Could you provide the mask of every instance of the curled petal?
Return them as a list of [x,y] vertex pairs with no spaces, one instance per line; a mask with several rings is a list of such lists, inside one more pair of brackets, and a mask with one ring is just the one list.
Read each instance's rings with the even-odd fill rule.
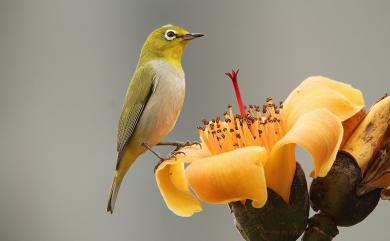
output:
[[283,111],[284,119],[288,130],[298,120],[301,115],[310,111],[323,108],[327,109],[337,116],[343,121],[348,119],[361,110],[364,106],[364,99],[360,90],[356,89],[349,85],[344,83],[335,81],[321,76],[314,76],[306,79],[290,94],[284,103]]
[[289,203],[291,187],[295,173],[296,168],[295,149],[295,144],[285,144],[285,145],[278,147],[274,150],[272,150],[269,158],[265,166],[265,174],[267,182],[267,186],[274,191],[280,195],[286,203]]
[[310,153],[314,163],[314,177],[320,176],[322,177],[326,175],[330,169],[334,161],[342,140],[343,134],[343,127],[339,118],[326,109],[320,109],[302,115],[292,127],[280,141],[276,143],[265,166],[265,170],[268,188],[269,187],[283,197],[287,203],[289,200],[291,186],[295,171],[295,164],[294,147],[296,143]]
[[181,150],[186,154],[184,155],[180,154],[175,158],[167,160],[160,164],[156,170],[155,175],[156,181],[162,196],[166,204],[171,211],[180,216],[187,217],[192,216],[194,213],[202,210],[202,206],[195,196],[191,192],[189,188],[188,181],[185,175],[184,166],[187,163],[206,157],[210,155],[209,151],[204,147],[200,148],[199,146],[193,146],[189,147],[186,147]]
[[206,202],[214,204],[222,204],[240,200],[251,199],[253,207],[262,207],[265,203],[267,199],[267,190],[263,166],[267,157],[267,153],[265,148],[257,146],[250,146],[199,160],[190,164],[186,171],[188,179],[193,190],[198,196],[198,197]]
[[[346,143],[343,149],[352,155],[356,160],[360,168],[364,171],[372,158],[373,158],[377,152],[383,148],[386,149],[384,145],[385,142],[390,142],[390,96],[384,98],[372,106],[366,116],[353,133]],[[390,163],[387,151],[385,151],[386,156],[379,158],[383,164]],[[371,166],[375,168],[376,164],[372,163]],[[390,151],[390,147],[386,147],[388,148]],[[384,141],[388,139],[388,141]]]
[[365,117],[367,114],[365,110],[363,108],[362,110],[358,112],[354,115],[348,119],[343,122],[343,127],[344,131],[343,140],[341,145],[341,149],[344,146],[353,133],[361,122]]

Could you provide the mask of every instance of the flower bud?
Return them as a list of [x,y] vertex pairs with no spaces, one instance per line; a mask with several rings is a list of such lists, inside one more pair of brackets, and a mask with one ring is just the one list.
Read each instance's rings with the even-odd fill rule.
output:
[[386,95],[373,105],[367,114],[354,131],[343,147],[343,150],[339,152],[333,165],[327,176],[314,179],[310,188],[310,194],[311,204],[314,210],[319,211],[333,220],[337,226],[351,226],[357,224],[368,216],[376,206],[380,198],[382,190],[382,198],[387,199],[386,191],[380,189],[388,187],[387,179],[382,177],[390,172],[390,96]]
[[376,189],[361,196],[357,196],[356,189],[362,180],[362,174],[360,169],[354,158],[348,153],[340,150],[337,155],[336,160],[333,165],[327,176],[315,178],[312,183],[310,189],[310,198],[313,209],[322,213],[328,216],[339,226],[351,226],[357,224],[368,216],[376,206],[379,200],[380,194],[380,190]]
[[[382,147],[374,156],[371,160],[365,172],[364,171],[363,179],[359,186],[357,190],[358,195],[362,195],[371,191],[378,187],[382,187],[386,188],[390,186],[388,182],[386,187],[386,181],[381,181],[381,179],[385,179],[385,175],[390,175],[390,125],[387,130],[386,140],[382,146]],[[385,194],[387,189],[382,190],[382,195],[383,199],[387,199]]]
[[245,206],[239,202],[234,202],[229,204],[230,207],[235,219],[236,226],[245,240],[250,241],[263,241],[270,240],[277,241],[296,240],[303,232],[306,226],[309,213],[309,200],[306,179],[303,171],[298,162],[293,183],[291,188],[290,203],[286,203],[279,195],[268,188],[268,200],[264,207],[257,209],[258,208],[253,208],[250,202],[246,202]]

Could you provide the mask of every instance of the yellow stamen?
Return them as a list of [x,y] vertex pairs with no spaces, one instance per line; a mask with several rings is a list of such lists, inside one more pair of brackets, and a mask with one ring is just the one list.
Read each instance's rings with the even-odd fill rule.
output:
[[201,138],[212,153],[216,154],[233,150],[239,148],[256,145],[265,147],[269,152],[277,141],[281,139],[284,133],[280,112],[280,107],[278,107],[272,102],[272,98],[267,98],[266,103],[261,111],[259,105],[249,105],[249,107],[245,117],[241,115],[234,115],[231,104],[228,106],[228,110],[224,114],[225,121],[221,120],[219,117],[211,120],[212,121],[203,120],[204,127],[199,129]]

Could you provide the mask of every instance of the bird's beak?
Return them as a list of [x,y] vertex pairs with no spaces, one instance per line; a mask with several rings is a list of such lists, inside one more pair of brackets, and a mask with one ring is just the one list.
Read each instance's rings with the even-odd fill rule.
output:
[[189,33],[184,35],[181,37],[185,40],[190,40],[200,37],[204,36],[204,34],[198,33]]

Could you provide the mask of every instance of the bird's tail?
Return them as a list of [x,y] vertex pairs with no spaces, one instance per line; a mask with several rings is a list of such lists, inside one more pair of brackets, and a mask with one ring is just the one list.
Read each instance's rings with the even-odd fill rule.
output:
[[110,191],[108,203],[107,208],[107,212],[113,213],[113,211],[118,193],[121,183],[123,179],[123,175],[120,175],[120,174],[117,170],[113,179],[112,184]]
[[131,165],[132,165],[137,158],[139,156],[133,154],[129,152],[119,155],[115,173],[112,183],[109,196],[107,207],[107,212],[113,213],[114,208],[118,193],[121,184],[123,179]]

